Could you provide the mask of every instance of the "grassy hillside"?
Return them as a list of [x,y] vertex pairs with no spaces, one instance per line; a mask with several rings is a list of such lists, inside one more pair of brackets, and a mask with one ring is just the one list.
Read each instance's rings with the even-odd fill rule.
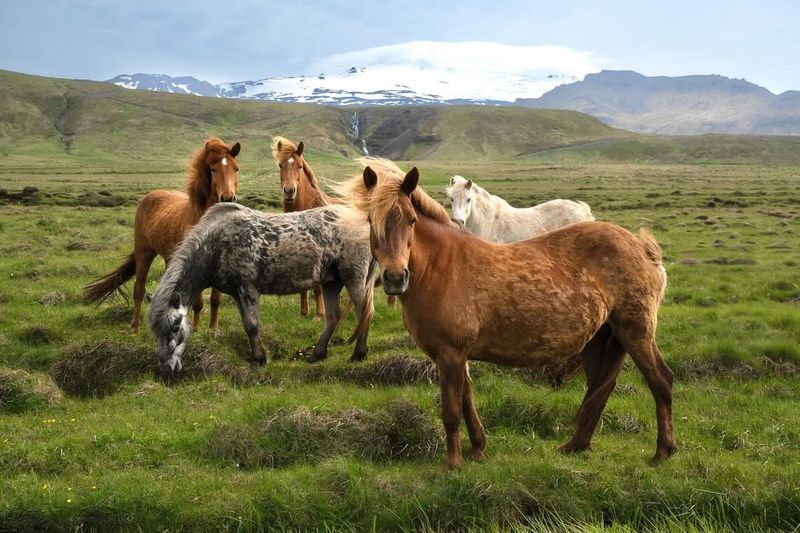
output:
[[182,168],[185,158],[206,136],[217,135],[226,140],[243,142],[242,162],[251,169],[267,166],[269,140],[276,134],[304,140],[316,159],[344,164],[358,153],[349,122],[357,114],[370,153],[395,159],[451,161],[530,160],[555,161],[744,162],[791,164],[800,162],[800,137],[699,136],[695,137],[670,137],[639,135],[608,127],[592,117],[577,112],[481,106],[336,108],[311,105],[241,101],[126,90],[106,83],[45,78],[0,71],[0,169],[50,167],[73,171],[85,167],[146,171]]

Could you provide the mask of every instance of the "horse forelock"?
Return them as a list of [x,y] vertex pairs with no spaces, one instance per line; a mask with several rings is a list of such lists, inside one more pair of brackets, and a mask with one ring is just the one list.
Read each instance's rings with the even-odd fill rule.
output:
[[279,136],[275,136],[272,140],[271,149],[273,157],[279,166],[294,155],[297,147],[294,143],[283,137]]
[[[385,229],[388,218],[394,209],[400,209],[401,187],[406,174],[393,162],[382,158],[372,157],[365,157],[357,159],[365,169],[368,165],[378,176],[377,184],[368,190],[365,185],[361,174],[345,182],[334,185],[334,189],[344,197],[355,208],[368,215],[375,232],[377,238],[382,241],[385,237]],[[427,194],[419,185],[411,194],[411,202],[418,213],[429,217],[443,224],[452,225],[449,215],[446,209]]]

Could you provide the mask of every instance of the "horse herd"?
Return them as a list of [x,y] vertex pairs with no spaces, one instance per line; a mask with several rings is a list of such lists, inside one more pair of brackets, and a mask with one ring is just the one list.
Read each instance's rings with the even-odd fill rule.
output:
[[[310,359],[324,359],[328,344],[341,316],[339,294],[346,287],[359,323],[350,339],[357,341],[350,361],[365,359],[376,283],[401,302],[404,325],[418,346],[437,364],[447,445],[447,466],[456,467],[463,462],[459,429],[462,418],[468,428],[472,459],[482,460],[487,437],[473,402],[468,360],[480,360],[525,367],[579,363],[587,377],[587,388],[571,439],[560,448],[566,453],[587,449],[627,352],[643,375],[655,400],[658,431],[655,462],[668,457],[676,450],[672,424],[672,374],[659,353],[655,339],[657,315],[667,284],[659,244],[646,229],[635,235],[616,225],[595,221],[588,204],[558,199],[527,209],[516,209],[464,177],[453,176],[446,191],[452,200],[453,216],[418,186],[420,176],[416,166],[406,173],[385,158],[362,158],[363,174],[333,186],[339,197],[327,196],[303,155],[304,146],[276,136],[271,149],[280,170],[284,214],[266,214],[235,204],[240,143],[230,146],[213,137],[196,153],[189,167],[187,194],[155,190],[144,197],[137,208],[133,251],[118,269],[86,286],[87,301],[103,301],[135,275],[133,331],[138,331],[146,275],[156,254],[168,264],[149,307],[149,327],[158,340],[159,369],[167,374],[179,371],[189,335],[198,325],[203,290],[211,286],[211,328],[216,328],[220,291],[230,295],[237,304],[250,343],[252,363],[267,362],[259,336],[259,294],[301,294],[301,314],[308,314],[307,290],[316,291],[316,314],[326,322]],[[190,305],[195,312],[192,326],[187,317]]]

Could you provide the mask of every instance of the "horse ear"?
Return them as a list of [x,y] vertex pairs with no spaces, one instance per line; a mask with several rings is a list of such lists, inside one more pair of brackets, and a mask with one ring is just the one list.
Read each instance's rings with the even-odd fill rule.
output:
[[419,172],[417,168],[413,167],[406,175],[404,180],[401,186],[401,189],[406,195],[410,196],[413,192],[417,186],[419,179]]
[[471,189],[473,183],[471,179],[467,179],[465,187],[467,189]]
[[455,184],[455,180],[454,177],[451,177],[449,181],[449,185],[452,186]]
[[230,152],[231,156],[235,158],[240,152],[241,146],[239,142],[236,142],[230,150]]
[[301,155],[302,155],[304,148],[304,144],[302,140],[295,151],[296,155],[300,156]]
[[280,152],[282,145],[282,141],[278,141],[276,147],[277,151]]
[[364,183],[367,189],[368,190],[372,189],[377,183],[377,175],[372,168],[368,166],[364,168],[363,175]]
[[176,292],[175,292],[170,296],[169,305],[174,308],[177,309],[181,306],[181,301],[180,294]]

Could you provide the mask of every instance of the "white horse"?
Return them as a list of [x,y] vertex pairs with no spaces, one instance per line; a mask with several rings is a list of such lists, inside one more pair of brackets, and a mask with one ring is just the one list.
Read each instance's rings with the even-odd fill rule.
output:
[[470,232],[485,240],[503,243],[519,241],[533,237],[572,223],[595,220],[588,205],[584,202],[561,199],[552,200],[529,208],[515,208],[503,199],[486,191],[471,180],[460,176],[453,176],[446,191],[452,202],[452,216],[455,221],[462,224]]

